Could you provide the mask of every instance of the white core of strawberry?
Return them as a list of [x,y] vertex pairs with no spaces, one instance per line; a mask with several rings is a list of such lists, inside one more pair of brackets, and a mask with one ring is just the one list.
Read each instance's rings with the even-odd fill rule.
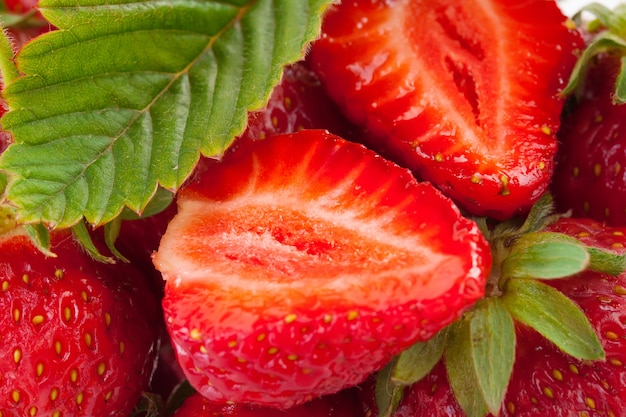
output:
[[414,236],[404,236],[390,228],[394,215],[393,211],[374,220],[364,217],[364,212],[349,210],[339,210],[310,202],[303,206],[301,200],[294,200],[285,195],[279,197],[260,194],[253,197],[249,195],[229,202],[216,202],[185,199],[179,206],[179,212],[171,223],[154,261],[166,280],[173,280],[175,286],[194,281],[205,283],[213,282],[224,287],[254,292],[281,294],[288,289],[306,293],[311,291],[311,281],[318,283],[314,291],[319,292],[322,288],[331,293],[352,293],[356,296],[371,293],[372,280],[363,277],[377,276],[380,289],[377,293],[396,292],[398,287],[404,287],[406,299],[396,302],[415,300],[417,294],[428,294],[429,299],[448,291],[457,281],[459,271],[463,270],[462,260],[450,255],[434,252],[429,242],[421,242]]

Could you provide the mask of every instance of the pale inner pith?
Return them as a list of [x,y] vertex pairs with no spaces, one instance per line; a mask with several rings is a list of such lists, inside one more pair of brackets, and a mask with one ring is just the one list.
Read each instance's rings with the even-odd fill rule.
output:
[[316,286],[317,290],[340,291],[358,290],[361,284],[373,285],[371,280],[364,277],[380,276],[380,285],[395,293],[400,285],[410,292],[428,289],[429,298],[447,290],[458,278],[462,266],[459,258],[431,250],[432,243],[419,241],[415,234],[393,228],[392,213],[373,220],[356,211],[331,209],[310,203],[302,208],[302,201],[275,200],[272,205],[258,195],[258,204],[251,204],[248,195],[245,202],[236,200],[227,202],[185,201],[169,230],[178,239],[170,239],[160,249],[159,261],[167,279],[174,278],[179,284],[199,280],[205,285],[213,281],[221,286],[256,291],[282,291],[286,289],[306,291],[306,287]]

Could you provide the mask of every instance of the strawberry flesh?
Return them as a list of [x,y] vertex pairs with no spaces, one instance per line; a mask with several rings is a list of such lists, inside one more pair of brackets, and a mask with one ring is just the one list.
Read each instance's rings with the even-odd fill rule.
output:
[[566,27],[566,20],[553,1],[492,0],[477,2],[461,2],[454,0],[409,1],[377,1],[362,0],[342,2],[331,7],[325,16],[321,38],[313,44],[310,58],[313,68],[324,82],[330,95],[353,122],[366,128],[369,134],[365,141],[373,149],[413,171],[422,179],[430,181],[472,214],[504,219],[528,210],[548,187],[557,146],[555,136],[563,103],[558,95],[575,62],[574,51],[583,45],[579,33]]
[[245,143],[217,163],[205,167],[205,171],[178,194],[178,213],[170,224],[153,261],[167,281],[163,305],[170,334],[183,368],[194,387],[214,402],[234,401],[286,408],[358,383],[412,343],[429,338],[456,318],[482,296],[490,262],[488,246],[474,223],[462,217],[454,205],[429,184],[416,182],[410,173],[364,148],[317,129]]

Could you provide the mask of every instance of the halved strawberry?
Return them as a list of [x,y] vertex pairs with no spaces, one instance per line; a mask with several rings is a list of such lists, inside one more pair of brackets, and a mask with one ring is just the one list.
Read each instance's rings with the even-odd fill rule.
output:
[[82,250],[69,233],[56,231],[52,235],[52,247],[57,257],[48,257],[32,244],[30,238],[18,228],[0,236],[0,413],[4,416],[120,416],[127,417],[148,385],[155,364],[158,330],[150,324],[158,317],[158,301],[146,289],[145,278],[132,265],[122,264],[111,265],[98,263]]
[[211,401],[250,403],[286,408],[358,383],[389,360],[395,354],[416,341],[429,338],[482,296],[490,261],[490,252],[475,223],[463,218],[455,206],[428,183],[418,183],[408,171],[380,157],[365,148],[318,129],[243,143],[219,162],[210,165],[178,195],[178,213],[168,227],[153,262],[167,280],[163,304],[167,324],[179,360],[191,384]]
[[416,173],[419,178],[430,181],[471,213],[502,219],[528,210],[547,188],[553,171],[553,162],[557,147],[555,136],[563,103],[559,94],[576,60],[575,52],[582,44],[579,34],[570,27],[554,1],[487,0],[483,1],[433,0],[423,1],[402,0],[390,1],[356,0],[340,2],[329,9],[324,20],[321,38],[311,47],[312,68],[320,75],[329,92],[353,122],[366,128],[370,132],[369,146]]

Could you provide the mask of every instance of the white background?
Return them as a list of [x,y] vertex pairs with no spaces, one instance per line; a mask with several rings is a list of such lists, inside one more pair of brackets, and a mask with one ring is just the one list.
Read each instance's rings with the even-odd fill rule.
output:
[[605,5],[610,8],[613,8],[617,5],[626,1],[622,0],[559,0],[558,4],[566,15],[572,15],[585,5],[594,2],[601,3]]

